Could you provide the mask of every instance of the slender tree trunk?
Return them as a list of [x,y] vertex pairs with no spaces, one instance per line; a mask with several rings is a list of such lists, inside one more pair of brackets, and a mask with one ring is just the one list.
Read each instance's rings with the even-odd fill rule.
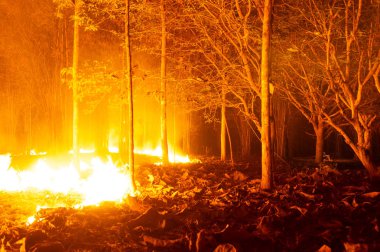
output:
[[264,10],[262,40],[261,72],[261,125],[262,129],[261,132],[262,154],[262,171],[261,188],[265,190],[270,190],[273,188],[272,167],[271,133],[270,132],[270,96],[269,87],[270,65],[270,51],[271,29],[272,4],[272,0],[265,0],[264,6]]
[[241,116],[239,116],[239,123],[237,123],[237,124],[239,128],[239,132],[241,144],[241,154],[242,158],[247,159],[250,157],[251,152],[252,132],[250,128],[249,122],[248,122]]
[[276,153],[281,159],[286,160],[286,134],[285,134],[288,106],[283,102],[276,102],[275,104],[273,100],[273,102],[274,108],[274,112],[273,116],[275,119],[275,126],[276,132],[275,136],[276,146],[275,151]]
[[186,132],[185,136],[184,147],[183,147],[187,154],[192,154],[190,153],[191,145],[190,139],[191,133],[191,112],[187,112],[189,113],[186,116]]
[[220,148],[221,158],[220,156],[221,161],[225,161],[226,159],[226,117],[225,90],[223,86],[222,89],[222,96],[221,115],[221,122],[220,143],[221,144]]
[[320,163],[323,161],[324,143],[324,123],[322,118],[320,116],[318,119],[318,124],[315,130],[316,136],[316,142],[315,159],[315,163],[319,164]]
[[108,129],[109,125],[108,118],[108,98],[107,94],[106,96],[102,98],[102,99],[94,111],[96,116],[95,117],[96,120],[102,122],[100,126],[99,124],[95,129],[95,149],[96,153],[102,156],[108,153]]
[[132,80],[131,57],[131,53],[129,27],[129,17],[130,5],[129,0],[125,0],[125,4],[126,8],[125,13],[125,43],[124,50],[125,60],[124,87],[124,91],[126,88],[127,94],[128,116],[128,123],[129,129],[128,133],[129,143],[128,147],[129,159],[129,173],[133,194],[136,190],[136,187],[134,171],[134,129],[133,125],[134,121],[133,108],[133,91]]
[[[69,150],[71,147],[70,148],[70,143],[68,139],[70,139],[70,120],[69,120],[71,116],[70,113],[71,112],[70,105],[70,96],[71,94],[69,89],[65,87],[62,87],[63,92],[62,107],[64,111],[62,119],[63,134],[64,144],[65,150]],[[70,65],[69,57],[70,59],[69,51],[68,26],[68,22],[66,17],[65,16],[64,23],[64,62],[65,60],[64,66],[67,67]],[[65,75],[65,82],[67,82],[67,75]]]
[[166,26],[166,16],[165,9],[164,0],[161,0],[160,3],[161,27],[161,84],[161,100],[160,98],[161,106],[161,139],[162,157],[162,161],[164,165],[169,163],[168,149],[167,130],[167,125],[166,96],[166,41],[167,37]]
[[357,147],[355,150],[355,153],[362,164],[367,171],[371,180],[376,181],[380,181],[380,167],[377,167],[370,154],[367,148],[361,148]]
[[225,122],[226,130],[228,137],[229,142],[230,158],[231,163],[232,167],[234,165],[234,161],[233,148],[232,141],[229,129],[227,122],[226,120]]
[[80,165],[79,160],[79,109],[78,86],[78,81],[77,76],[79,57],[79,11],[82,4],[82,0],[75,0],[74,26],[73,45],[73,54],[72,75],[73,103],[73,126],[72,124],[73,130],[73,157],[74,165],[78,170]]

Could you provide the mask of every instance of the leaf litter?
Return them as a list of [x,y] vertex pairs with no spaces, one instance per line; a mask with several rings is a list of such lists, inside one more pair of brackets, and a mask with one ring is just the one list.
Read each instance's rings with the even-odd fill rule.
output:
[[[275,172],[275,189],[270,192],[260,190],[260,171],[253,165],[244,164],[232,166],[211,160],[201,163],[166,166],[146,165],[137,168],[136,180],[139,186],[138,198],[127,199],[124,203],[103,202],[100,206],[89,206],[78,209],[74,208],[76,199],[60,195],[53,195],[46,192],[24,192],[16,193],[0,192],[0,202],[2,206],[0,235],[1,251],[198,251],[380,251],[379,221],[380,217],[380,190],[370,183],[364,171],[360,169],[337,169],[331,166],[316,167],[279,171]],[[36,213],[36,205],[51,205],[61,203],[61,207],[41,209]],[[26,224],[27,217],[34,215],[36,220],[30,225]]]

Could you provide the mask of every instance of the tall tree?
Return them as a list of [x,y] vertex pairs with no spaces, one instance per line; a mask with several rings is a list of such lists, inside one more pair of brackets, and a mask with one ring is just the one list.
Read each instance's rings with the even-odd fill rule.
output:
[[271,33],[272,11],[272,0],[265,0],[263,12],[262,38],[261,71],[261,129],[262,163],[262,171],[261,188],[265,190],[271,190],[273,186],[272,168],[273,162],[272,152],[271,148],[270,117],[270,91],[269,87],[270,81],[270,53]]
[[77,71],[78,73],[79,53],[79,25],[80,19],[79,14],[81,7],[83,3],[82,0],[76,0],[74,10],[74,21],[73,44],[73,53],[72,74],[73,104],[73,155],[74,165],[78,170],[80,165],[79,160],[79,107],[78,86],[78,78]]
[[161,69],[160,74],[161,72],[160,79],[160,95],[161,117],[161,139],[162,157],[162,161],[164,165],[169,163],[168,147],[167,130],[167,111],[166,101],[167,97],[166,86],[166,48],[167,42],[166,21],[165,0],[160,0],[160,7],[161,29]]
[[[122,97],[122,132],[126,132],[125,131],[127,123],[129,127],[128,134],[129,145],[128,143],[129,163],[129,174],[132,187],[133,193],[136,191],[136,187],[134,171],[134,129],[133,124],[134,120],[133,113],[133,95],[131,58],[130,32],[130,20],[129,16],[130,10],[130,0],[125,0],[125,36],[124,53],[125,57],[124,68],[124,79],[122,91],[123,92]],[[126,136],[122,134],[122,146],[126,146]],[[128,122],[126,122],[126,117],[125,115],[128,111]]]
[[221,158],[220,156],[221,161],[225,161],[226,159],[226,123],[227,125],[226,118],[226,103],[225,98],[226,100],[225,88],[226,87],[222,86],[221,96],[222,101],[221,102],[221,122],[220,141],[220,152]]

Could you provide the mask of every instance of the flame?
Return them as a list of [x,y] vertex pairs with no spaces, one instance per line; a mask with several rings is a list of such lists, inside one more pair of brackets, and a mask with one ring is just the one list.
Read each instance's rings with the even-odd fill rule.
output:
[[[180,153],[174,151],[173,148],[170,148],[169,153],[169,162],[172,163],[188,163],[192,162],[189,157],[188,155],[184,155]],[[134,149],[136,150],[134,152],[137,154],[147,155],[149,156],[162,157],[162,150],[161,146],[159,146],[155,148]]]
[[62,193],[67,194],[71,193],[81,195],[82,199],[81,206],[94,205],[104,201],[112,201],[121,202],[127,194],[132,194],[132,188],[130,178],[127,173],[115,165],[109,157],[107,161],[102,160],[97,157],[92,158],[90,162],[81,161],[79,172],[72,164],[68,165],[58,165],[53,167],[48,164],[44,158],[38,159],[36,163],[26,170],[22,171],[17,171],[10,166],[11,162],[11,156],[9,155],[0,155],[0,190],[8,191],[45,190],[55,193]]
[[[87,161],[81,160],[79,169],[69,162],[65,164],[61,161],[49,159],[46,153],[39,153],[32,151],[31,154],[36,161],[24,170],[18,170],[12,167],[12,158],[10,154],[0,155],[0,191],[18,192],[35,190],[67,195],[75,195],[78,204],[70,207],[78,208],[90,205],[97,205],[104,201],[121,202],[128,195],[134,195],[130,178],[128,171],[128,166],[118,167],[109,156],[106,160],[98,157],[92,157]],[[173,163],[180,163],[199,162],[199,160],[190,160],[189,156],[171,150],[169,153],[169,160]],[[139,154],[160,157],[162,156],[162,151],[160,147],[154,148],[136,149],[134,153]],[[61,207],[66,204],[62,204],[52,203],[55,205],[37,206],[36,212],[43,208],[54,207]],[[35,216],[30,216],[26,221],[26,225],[30,225],[37,220]],[[94,153],[94,151],[81,149],[80,153]],[[117,148],[113,147],[111,153],[118,152]]]

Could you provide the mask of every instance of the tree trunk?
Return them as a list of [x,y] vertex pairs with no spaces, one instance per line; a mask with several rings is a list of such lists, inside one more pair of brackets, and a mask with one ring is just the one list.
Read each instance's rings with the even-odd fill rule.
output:
[[323,161],[324,143],[324,123],[322,118],[320,117],[318,117],[318,124],[316,128],[313,130],[315,130],[316,138],[315,160],[315,163],[318,164],[322,162]]
[[241,145],[241,157],[244,159],[249,159],[251,154],[252,134],[252,130],[250,127],[249,123],[244,117],[239,115],[239,121],[237,122],[237,126],[239,129],[238,131],[239,133]]
[[231,165],[234,166],[234,161],[233,148],[232,141],[229,129],[227,122],[226,120],[225,122],[226,132],[227,132],[229,143],[230,157]]
[[79,106],[78,87],[78,83],[77,74],[79,58],[79,11],[82,4],[82,0],[76,0],[75,3],[74,24],[73,45],[73,57],[72,74],[73,104],[73,126],[72,124],[73,130],[73,156],[74,166],[78,169],[80,168],[79,157]]
[[275,152],[281,159],[286,160],[286,134],[287,112],[289,108],[288,105],[284,102],[279,101],[279,99],[274,99],[275,96],[272,96],[273,110],[273,116],[275,123],[275,127],[274,127],[276,132],[275,137]]
[[133,91],[132,80],[131,57],[131,53],[129,27],[129,17],[130,5],[129,0],[125,0],[125,4],[126,8],[125,13],[125,43],[124,47],[125,63],[124,68],[125,66],[124,83],[124,88],[127,92],[128,117],[128,123],[129,129],[128,133],[129,143],[128,147],[129,159],[129,173],[132,189],[132,195],[136,191],[136,187],[134,171],[134,129],[133,125],[134,121],[133,108]]
[[184,140],[183,144],[183,148],[187,154],[191,155],[190,151],[191,143],[190,141],[191,137],[191,112],[188,112],[186,115],[186,131]]
[[108,120],[108,96],[106,95],[100,102],[97,106],[95,110],[95,120],[102,123],[95,128],[95,149],[96,153],[102,156],[108,153],[108,129],[109,125]]
[[270,130],[270,96],[269,87],[270,65],[270,51],[271,29],[272,1],[273,0],[265,0],[264,9],[262,39],[261,71],[261,125],[262,129],[261,132],[262,154],[262,171],[261,188],[264,190],[270,190],[273,188],[272,167],[271,135]]
[[225,161],[226,159],[226,115],[225,96],[225,91],[223,86],[222,89],[222,96],[221,115],[221,124],[220,141],[221,147],[220,145],[220,150],[221,158],[220,156],[221,161]]
[[161,94],[160,98],[161,106],[161,139],[162,157],[162,161],[164,165],[169,163],[168,149],[167,130],[167,125],[166,96],[166,39],[167,35],[166,30],[166,16],[165,9],[164,0],[161,0],[160,3],[161,27],[161,88]]
[[355,152],[359,160],[360,160],[364,167],[367,171],[371,180],[376,181],[380,181],[380,168],[378,167],[376,167],[375,163],[372,158],[368,151],[369,150],[367,150],[363,148],[357,148],[357,150]]

